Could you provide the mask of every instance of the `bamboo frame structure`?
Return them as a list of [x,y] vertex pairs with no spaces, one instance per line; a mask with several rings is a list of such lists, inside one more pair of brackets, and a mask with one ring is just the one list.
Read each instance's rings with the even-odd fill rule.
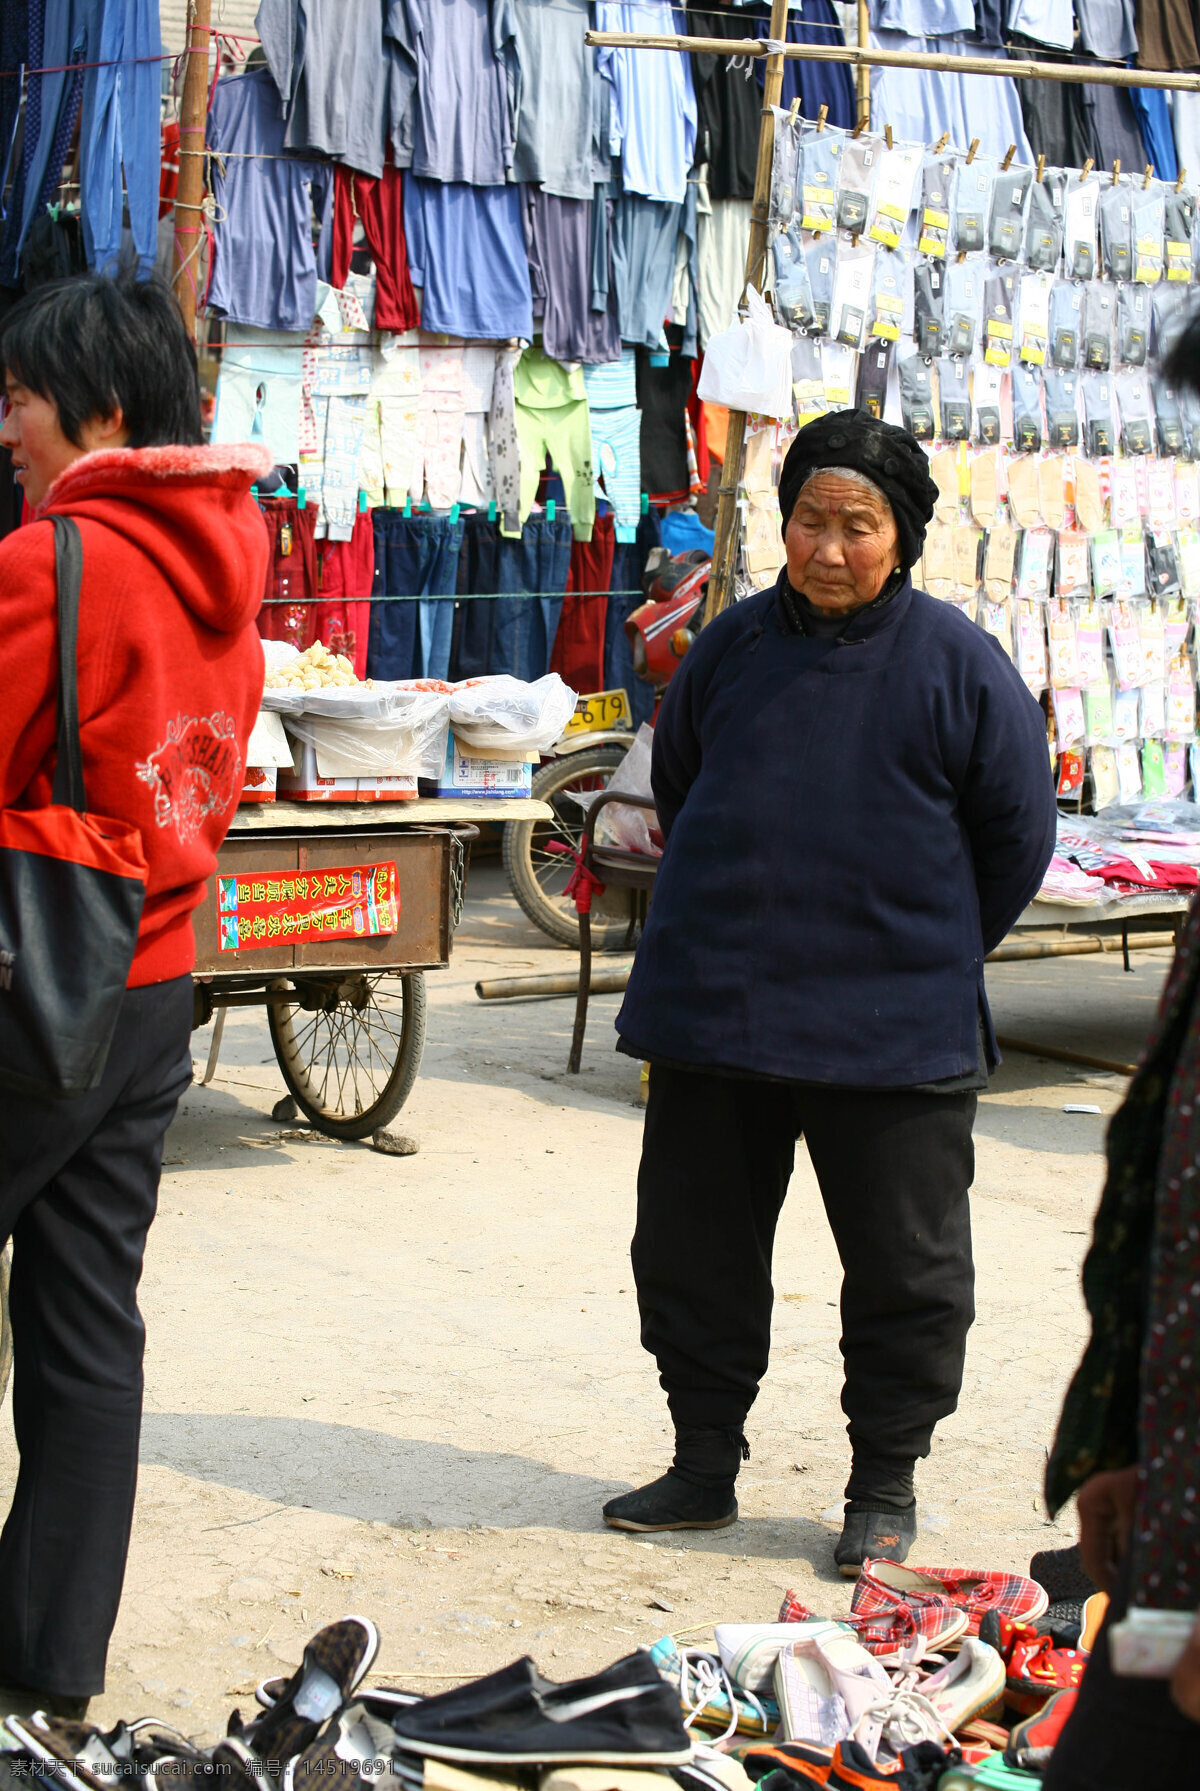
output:
[[201,271],[200,250],[205,181],[204,156],[208,102],[208,74],[211,37],[211,0],[193,0],[189,8],[189,32],[180,116],[180,160],[174,216],[174,237],[172,267],[172,285],[188,336],[195,342],[197,301]]
[[[855,68],[858,124],[870,124],[870,67],[913,69],[1081,84],[1152,88],[1200,93],[1200,75],[1154,73],[1102,65],[1056,64],[921,52],[884,51],[867,47],[869,32],[867,0],[858,0],[859,47],[786,43],[788,0],[771,0],[770,41],[782,44],[782,52],[769,52],[767,39],[734,40],[624,32],[587,31],[586,44],[766,59],[762,116],[745,281],[761,291],[764,274],[774,136],[772,110],[781,94],[784,59],[847,63]],[[730,604],[737,544],[736,518],[744,455],[746,413],[730,410],[716,518],[712,567],[703,617],[705,625]]]

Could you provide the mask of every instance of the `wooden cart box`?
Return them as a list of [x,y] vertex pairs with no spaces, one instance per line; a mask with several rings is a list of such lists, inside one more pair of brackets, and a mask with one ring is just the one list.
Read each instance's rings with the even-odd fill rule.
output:
[[210,879],[203,902],[194,914],[198,976],[227,973],[256,975],[296,969],[414,970],[444,966],[450,960],[451,856],[459,845],[448,832],[357,830],[340,826],[332,833],[230,834],[219,851],[217,875],[275,879],[340,867],[395,862],[400,903],[397,931],[374,937],[285,942],[242,950],[220,950],[216,878]]

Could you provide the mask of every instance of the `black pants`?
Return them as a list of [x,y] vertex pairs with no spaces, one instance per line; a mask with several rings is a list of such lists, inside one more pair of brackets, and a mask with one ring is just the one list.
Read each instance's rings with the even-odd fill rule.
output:
[[103,1691],[107,1647],[118,1609],[132,1522],[142,1405],[144,1330],[136,1299],[146,1237],[156,1208],[163,1138],[190,1078],[191,977],[126,992],[101,1086],[74,1101],[40,1102],[0,1090],[0,1238],[13,1237],[11,1308],[14,1342],[13,1412],[20,1467],[12,1506],[0,1540],[0,1676],[70,1697]]
[[1200,1724],[1187,1719],[1171,1700],[1168,1682],[1116,1676],[1111,1669],[1108,1629],[1127,1611],[1130,1561],[1127,1555],[1120,1581],[1096,1641],[1072,1711],[1044,1774],[1044,1791],[1149,1791],[1150,1786],[1200,1786]]
[[793,1168],[796,1139],[804,1134],[844,1270],[841,1309],[845,1382],[842,1400],[855,1457],[904,1463],[928,1454],[934,1424],[956,1408],[968,1330],[974,1316],[968,1192],[973,1175],[974,1092],[947,1095],[806,1088],[653,1066],[651,1070],[632,1253],[644,1347],[656,1357],[675,1423],[741,1428],[768,1364],[772,1306],[771,1257],[776,1224]]

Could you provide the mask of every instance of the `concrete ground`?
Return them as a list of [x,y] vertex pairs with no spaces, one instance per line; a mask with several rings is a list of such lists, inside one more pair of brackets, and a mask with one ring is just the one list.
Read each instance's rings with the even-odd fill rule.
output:
[[[450,969],[429,977],[429,1040],[420,1081],[396,1126],[420,1140],[420,1154],[400,1159],[314,1136],[269,1117],[284,1088],[260,1014],[231,1013],[217,1080],[192,1089],[173,1128],[142,1292],[149,1340],[143,1462],[127,1583],[98,1720],[158,1713],[197,1736],[214,1737],[260,1679],[291,1667],[313,1629],[348,1610],[371,1615],[384,1636],[378,1676],[431,1691],[530,1652],[553,1678],[571,1678],[669,1630],[701,1641],[715,1620],[771,1620],[787,1587],[818,1612],[845,1613],[852,1590],[831,1565],[848,1457],[839,1406],[838,1265],[803,1149],[778,1235],[773,1364],[748,1428],[754,1453],[739,1482],[742,1521],[710,1536],[633,1539],[601,1526],[603,1499],[661,1471],[670,1457],[665,1408],[652,1365],[640,1350],[628,1253],[641,1122],[638,1064],[612,1051],[616,996],[593,1001],[582,1075],[565,1076],[572,1002],[480,1003],[476,978],[571,965],[519,913],[494,862],[476,866]],[[1074,1540],[1073,1515],[1050,1527],[1039,1497],[1045,1454],[1084,1332],[1078,1273],[1102,1179],[1103,1129],[1125,1086],[1121,1077],[1012,1054],[980,1104],[974,1203],[979,1307],[961,1405],[919,1471],[921,1530],[915,1561],[1024,1569],[1033,1550]],[[1123,973],[1119,959],[1078,958],[1001,966],[988,978],[1000,1031],[1125,1062],[1137,1055],[1168,960],[1154,951]],[[16,1459],[7,1411],[0,1425],[0,1499],[11,1489]],[[194,1041],[201,1069],[210,1033]]]

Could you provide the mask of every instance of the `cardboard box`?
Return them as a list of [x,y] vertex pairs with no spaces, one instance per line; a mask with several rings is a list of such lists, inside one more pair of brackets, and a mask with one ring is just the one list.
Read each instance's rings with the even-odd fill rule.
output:
[[358,778],[357,800],[361,802],[377,801],[386,802],[415,799],[419,796],[417,776],[375,774]]
[[463,749],[452,732],[448,740],[446,761],[438,785],[438,796],[443,797],[474,798],[527,798],[531,796],[533,768],[537,756],[506,757],[486,757],[473,755]]
[[315,750],[311,743],[293,741],[294,751],[292,765],[279,771],[277,786],[277,798],[296,801],[354,802],[358,800],[358,777],[323,777],[318,773]]
[[249,765],[246,770],[244,787],[238,800],[242,803],[275,801],[276,797],[278,772],[275,766],[266,767]]

